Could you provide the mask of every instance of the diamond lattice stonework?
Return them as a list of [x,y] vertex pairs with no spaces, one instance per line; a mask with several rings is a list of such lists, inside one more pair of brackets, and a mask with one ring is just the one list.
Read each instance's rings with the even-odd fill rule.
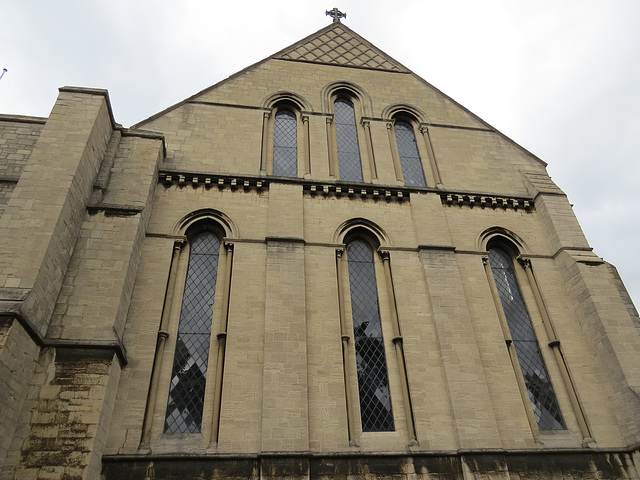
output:
[[315,36],[280,53],[276,58],[280,58],[318,63],[332,64],[392,71],[407,71],[403,66],[370,44],[359,37],[341,24],[335,24]]

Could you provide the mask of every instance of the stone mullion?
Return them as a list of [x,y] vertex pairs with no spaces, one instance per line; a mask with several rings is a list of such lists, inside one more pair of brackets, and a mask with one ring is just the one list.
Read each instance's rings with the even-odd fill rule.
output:
[[580,401],[577,395],[577,391],[569,373],[567,365],[554,327],[540,289],[529,259],[520,259],[520,262],[524,269],[529,283],[532,289],[538,310],[542,316],[543,322],[549,341],[549,345],[552,349],[556,362],[558,366],[577,421],[584,441],[592,441],[592,436],[588,426],[585,414]]
[[403,345],[403,339],[400,327],[395,294],[390,264],[390,255],[388,251],[380,251],[384,269],[386,283],[386,287],[390,309],[393,332],[393,342],[400,374],[400,380],[402,391],[405,410],[407,429],[410,442],[417,442],[417,439],[411,399]]
[[396,179],[400,182],[404,182],[404,179],[400,157],[395,136],[394,126],[393,122],[387,122],[386,126],[388,134],[388,138],[392,156],[395,175],[396,175]]
[[260,172],[262,174],[267,174],[267,161],[269,153],[268,150],[269,129],[269,125],[271,114],[270,112],[263,112],[262,138],[261,149]]
[[303,131],[304,153],[304,169],[303,176],[307,176],[311,174],[311,167],[310,144],[310,136],[309,129],[310,131],[309,120],[309,115],[302,115],[301,117],[303,125]]
[[369,162],[370,171],[370,175],[372,180],[377,179],[377,172],[374,154],[371,132],[370,124],[370,120],[362,120],[361,122],[363,127],[365,131],[365,141],[367,149],[367,154]]
[[334,126],[334,119],[333,115],[326,117],[326,124],[327,140],[328,148],[329,170],[329,176],[336,177],[339,170],[337,164],[338,160],[337,141],[336,132]]
[[220,329],[217,335],[218,345],[215,380],[214,387],[213,412],[211,438],[211,443],[218,443],[219,439],[220,418],[225,356],[226,352],[226,342],[228,327],[229,303],[234,246],[232,243],[225,243],[226,255],[221,257],[222,261],[220,267],[222,275],[218,276],[223,280],[222,291],[222,317]]
[[435,185],[438,186],[442,185],[442,181],[436,159],[428,127],[425,125],[421,125],[420,128],[426,148],[429,161],[429,166],[435,182]]
[[169,276],[164,305],[159,329],[154,362],[152,367],[151,380],[147,400],[140,443],[140,449],[148,449],[150,444],[151,433],[155,411],[161,367],[163,362],[165,347],[169,334],[167,330],[170,319],[175,291],[176,278],[178,270],[182,249],[185,243],[184,239],[176,242],[174,244]]
[[531,404],[527,389],[522,372],[508,324],[499,294],[491,268],[488,256],[483,256],[482,260],[492,296],[496,309],[502,331],[521,397],[525,407],[526,416],[531,429],[534,440],[538,441],[540,434],[539,429]]
[[336,249],[337,283],[341,335],[343,368],[345,391],[347,412],[348,434],[350,443],[357,443],[356,433],[357,431],[354,422],[358,412],[354,412],[353,391],[353,387],[350,379],[355,375],[351,362],[348,361],[350,333],[354,328],[347,324],[344,295],[345,283],[343,280],[345,275],[344,268],[344,261],[343,257],[344,249]]

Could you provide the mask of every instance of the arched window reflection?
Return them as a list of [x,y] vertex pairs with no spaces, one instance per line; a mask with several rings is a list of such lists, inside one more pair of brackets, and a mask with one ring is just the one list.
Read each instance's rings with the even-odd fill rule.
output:
[[298,173],[297,162],[297,120],[296,116],[292,111],[285,109],[279,109],[275,116],[274,133],[273,166],[273,175],[289,177],[297,177]]
[[164,433],[196,433],[201,431],[204,397],[205,391],[213,309],[216,288],[220,245],[220,239],[211,231],[204,231],[191,238],[189,260],[178,329],[178,333],[165,419]]
[[347,181],[362,182],[363,178],[355,115],[353,103],[347,98],[340,97],[334,103],[334,108],[336,135],[338,155],[338,163],[340,180]]
[[417,146],[415,133],[412,125],[405,121],[400,120],[395,122],[394,129],[399,156],[405,185],[410,186],[426,186],[426,182],[421,160]]
[[386,359],[384,346],[372,249],[368,243],[360,239],[355,239],[347,245],[348,266],[354,334],[362,428],[363,432],[386,431],[394,431],[394,425]]
[[550,378],[534,331],[533,326],[516,278],[511,255],[502,249],[492,247],[489,251],[489,261],[501,303],[507,322],[533,411],[540,430],[560,430],[566,428]]

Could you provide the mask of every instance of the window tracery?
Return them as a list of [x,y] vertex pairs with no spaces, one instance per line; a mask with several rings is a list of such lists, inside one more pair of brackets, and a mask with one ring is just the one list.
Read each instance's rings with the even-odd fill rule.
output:
[[400,119],[395,121],[394,126],[394,130],[399,159],[401,166],[405,186],[411,186],[426,187],[426,182],[421,159],[417,145],[416,137],[413,126],[408,120]]
[[194,236],[190,242],[190,252],[179,323],[164,428],[164,433],[197,433],[201,430],[208,361],[212,319],[217,280],[220,240],[212,231],[204,231]]
[[552,383],[534,330],[533,325],[516,277],[512,255],[499,245],[494,245],[489,248],[488,262],[506,324],[505,335],[509,351],[519,368],[537,427],[541,430],[564,430],[566,427]]
[[338,97],[334,103],[334,119],[336,135],[336,140],[338,156],[339,178],[344,181],[363,182],[362,165],[358,137],[355,110],[352,101],[345,97]]
[[274,123],[273,168],[273,175],[277,176],[292,177],[298,177],[297,128],[297,118],[294,112],[288,109],[280,109],[276,112]]
[[386,358],[384,345],[372,248],[367,242],[361,239],[355,239],[347,244],[347,255],[355,350],[357,363],[357,371],[362,432],[394,431],[394,424]]

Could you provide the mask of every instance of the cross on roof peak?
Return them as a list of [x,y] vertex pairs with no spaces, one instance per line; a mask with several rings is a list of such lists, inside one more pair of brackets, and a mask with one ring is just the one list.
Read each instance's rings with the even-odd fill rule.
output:
[[333,23],[341,23],[339,18],[346,18],[347,14],[340,11],[339,10],[339,9],[334,7],[332,10],[328,10],[326,11],[326,15],[333,17]]

